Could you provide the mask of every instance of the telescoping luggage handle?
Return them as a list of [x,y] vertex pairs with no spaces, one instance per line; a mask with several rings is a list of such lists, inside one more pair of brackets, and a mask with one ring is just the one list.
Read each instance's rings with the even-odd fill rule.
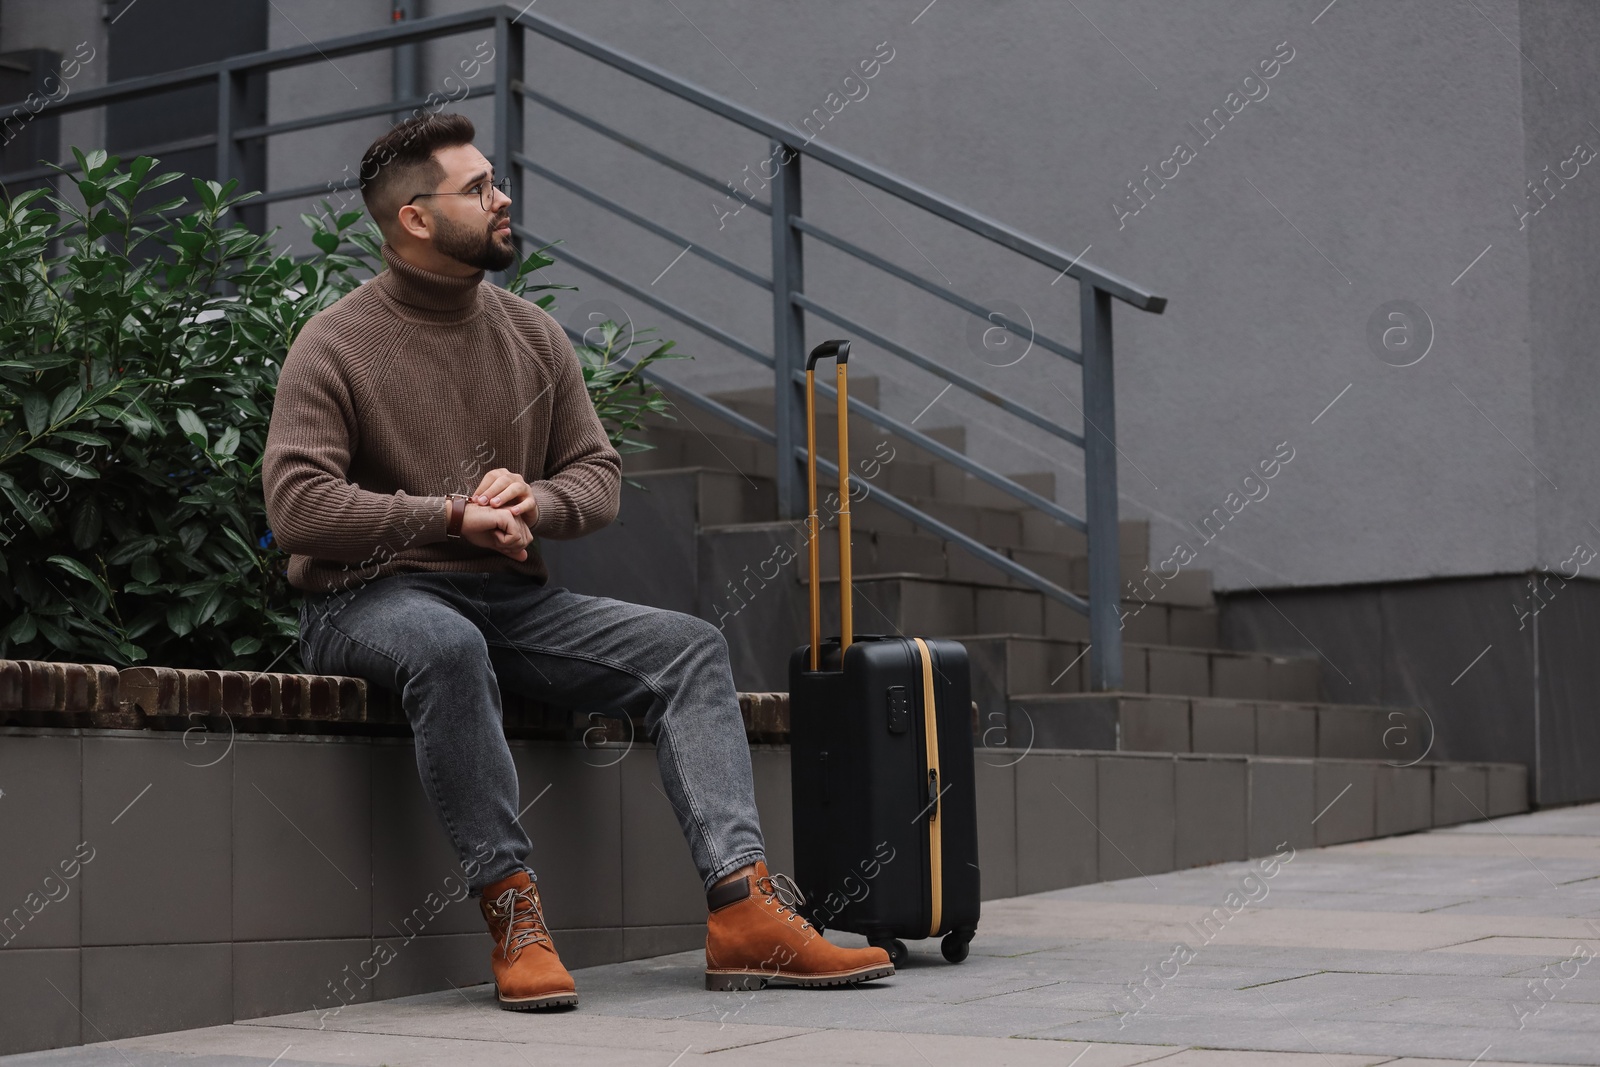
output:
[[819,359],[835,358],[837,393],[839,496],[841,666],[844,653],[851,643],[853,631],[851,578],[848,438],[847,363],[850,347],[849,340],[829,340],[820,344],[809,353],[806,365],[806,396],[809,516],[808,524],[810,580],[809,587],[810,621],[810,670],[820,670],[820,529],[817,499],[816,462],[817,458],[814,366]]

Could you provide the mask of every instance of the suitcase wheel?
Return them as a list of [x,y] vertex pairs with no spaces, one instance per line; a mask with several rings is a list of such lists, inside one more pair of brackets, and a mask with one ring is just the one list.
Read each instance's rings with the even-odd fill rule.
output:
[[968,957],[970,943],[976,931],[969,928],[963,928],[952,931],[943,938],[941,944],[941,951],[945,959],[951,963],[959,964]]
[[870,939],[871,946],[884,949],[888,953],[891,964],[898,966],[903,963],[907,955],[907,949],[904,943],[898,939],[890,938],[886,939]]

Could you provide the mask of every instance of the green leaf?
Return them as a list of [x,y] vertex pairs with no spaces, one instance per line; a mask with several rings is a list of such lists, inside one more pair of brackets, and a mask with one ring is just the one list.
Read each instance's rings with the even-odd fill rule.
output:
[[113,598],[111,592],[102,579],[77,560],[70,557],[59,555],[52,555],[47,560],[69,573],[89,583],[104,597],[109,601]]
[[72,647],[72,639],[66,630],[44,618],[38,618],[36,622],[40,634],[56,648],[68,652]]
[[191,178],[192,184],[204,207],[209,211],[215,211],[221,187],[218,183],[197,178]]
[[161,541],[157,536],[145,535],[124,541],[106,557],[106,563],[115,566],[126,564],[156,549]]
[[176,417],[178,424],[188,438],[202,449],[208,447],[208,437],[206,428],[203,422],[193,410],[188,408],[183,408],[178,410]]
[[181,637],[189,633],[193,628],[193,622],[195,603],[191,601],[182,601],[172,604],[167,608],[166,617],[167,625],[174,635]]
[[325,253],[332,254],[337,251],[341,243],[339,235],[325,231],[319,231],[312,234],[312,241],[314,245]]
[[34,639],[37,633],[37,629],[34,619],[28,612],[24,611],[11,623],[6,632],[6,638],[15,644],[20,645],[30,642]]
[[52,436],[75,443],[92,447],[111,447],[110,442],[100,435],[81,431],[57,430]]
[[249,544],[231,525],[223,528],[224,534],[228,537],[243,550],[247,559],[254,561],[259,550],[256,546]]
[[150,556],[142,556],[134,560],[130,569],[133,577],[138,581],[145,584],[152,584],[158,581],[160,576],[160,567],[154,558]]
[[240,434],[237,428],[233,426],[229,426],[224,430],[215,447],[212,451],[216,454],[226,456],[232,456],[236,451],[240,441]]
[[100,183],[87,179],[80,179],[75,183],[84,201],[86,207],[92,208],[104,201],[104,191]]
[[22,396],[24,418],[30,435],[35,438],[41,436],[49,424],[49,415],[50,405],[48,399],[38,391],[31,390]]
[[[143,191],[147,193],[153,190],[182,178],[182,173],[177,171],[160,173],[144,184]],[[187,198],[179,198],[178,203],[182,202]]]
[[193,554],[205,539],[206,527],[200,523],[190,523],[183,526],[179,531],[179,538],[186,552]]
[[224,593],[223,588],[213,588],[199,603],[195,617],[195,627],[201,626],[211,619],[222,601]]
[[263,643],[259,637],[247,636],[235,640],[231,646],[232,654],[239,656],[250,655],[260,650]]
[[44,498],[35,493],[19,488],[8,476],[0,480],[0,489],[33,531],[41,537],[48,536],[51,531],[51,524],[43,508]]
[[[147,214],[154,215],[162,215],[174,210],[187,202],[187,198],[180,196],[151,206],[145,209]],[[162,179],[178,177],[180,175],[161,175]],[[157,183],[152,183],[152,188]]]
[[68,416],[76,411],[83,394],[82,388],[75,384],[57,395],[50,409],[49,416],[50,425],[59,424],[67,420]]
[[73,513],[70,528],[72,541],[75,547],[81,550],[88,550],[95,544],[99,537],[102,527],[102,516],[98,502],[92,496],[80,501]]
[[29,455],[53,467],[74,478],[97,479],[101,476],[96,469],[70,456],[40,447],[30,447],[24,454]]

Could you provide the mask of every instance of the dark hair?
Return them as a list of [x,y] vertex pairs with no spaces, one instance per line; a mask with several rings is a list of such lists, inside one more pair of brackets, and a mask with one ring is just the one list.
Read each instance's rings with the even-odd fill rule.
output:
[[409,118],[395,125],[371,144],[362,158],[359,176],[361,193],[369,214],[385,232],[394,224],[398,210],[415,193],[431,191],[444,179],[444,169],[433,156],[438,149],[473,143],[476,128],[469,118],[457,113],[441,113]]

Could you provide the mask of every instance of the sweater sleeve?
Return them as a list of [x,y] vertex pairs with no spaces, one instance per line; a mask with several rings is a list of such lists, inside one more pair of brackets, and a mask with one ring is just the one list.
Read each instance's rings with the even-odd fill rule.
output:
[[529,484],[537,503],[537,517],[531,529],[535,536],[557,540],[574,539],[609,525],[617,516],[620,506],[620,455],[613,446],[590,398],[578,357],[568,337],[556,321],[541,311],[542,323],[555,364],[550,429],[545,468],[540,479]]
[[267,513],[275,541],[287,552],[324,560],[363,563],[395,554],[407,548],[444,540],[447,522],[446,497],[365,492],[346,477],[359,438],[351,391],[332,346],[314,322],[307,325],[291,347],[281,371],[263,459],[262,478]]

